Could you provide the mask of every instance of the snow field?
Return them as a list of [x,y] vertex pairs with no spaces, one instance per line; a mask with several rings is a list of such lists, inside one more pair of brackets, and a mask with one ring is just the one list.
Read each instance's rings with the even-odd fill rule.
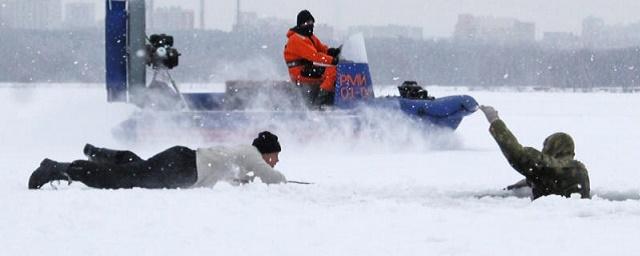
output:
[[54,190],[48,185],[42,191],[28,191],[26,186],[29,175],[44,157],[65,161],[82,158],[82,146],[87,142],[108,147],[129,148],[147,158],[170,144],[127,145],[117,141],[110,134],[110,129],[133,112],[133,107],[120,104],[107,104],[104,89],[59,86],[26,89],[0,88],[0,104],[3,120],[0,131],[3,166],[0,175],[4,184],[0,189],[0,201],[4,207],[0,219],[0,255],[198,255],[213,254],[236,255],[530,255],[636,255],[640,223],[640,174],[636,167],[640,137],[640,94],[487,92],[435,87],[428,89],[434,95],[470,94],[480,103],[494,106],[522,144],[540,148],[545,137],[558,130],[572,134],[576,143],[576,156],[589,168],[594,199],[584,200],[549,197],[531,202],[526,196],[510,194],[500,189],[521,178],[507,164],[487,130],[489,126],[480,112],[466,118],[456,132],[409,145],[402,151],[390,141],[369,142],[337,140],[330,143],[302,143],[285,134],[279,134],[283,148],[278,168],[290,179],[315,182],[311,185],[267,186],[260,183],[237,187],[224,184],[208,189],[164,190],[95,190],[77,183]]

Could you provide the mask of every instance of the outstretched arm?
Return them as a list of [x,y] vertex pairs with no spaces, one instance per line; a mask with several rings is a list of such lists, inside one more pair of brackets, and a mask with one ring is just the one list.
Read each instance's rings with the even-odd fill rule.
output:
[[248,162],[248,169],[254,172],[255,177],[259,177],[263,183],[272,184],[287,183],[286,177],[281,173],[270,166],[260,157],[252,157],[247,160]]
[[542,154],[538,150],[528,147],[523,147],[512,133],[507,127],[505,123],[499,118],[498,113],[493,107],[487,106],[481,106],[480,108],[483,112],[491,124],[489,129],[491,134],[499,146],[503,154],[512,167],[521,174],[528,178],[532,177],[536,168],[535,167],[535,163],[537,159],[540,159]]

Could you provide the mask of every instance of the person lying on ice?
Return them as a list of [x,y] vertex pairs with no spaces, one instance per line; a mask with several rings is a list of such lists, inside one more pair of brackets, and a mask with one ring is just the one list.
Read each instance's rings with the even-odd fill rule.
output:
[[[329,48],[318,39],[313,33],[315,19],[308,10],[303,10],[298,13],[296,26],[290,29],[286,35],[288,39],[284,51],[284,58],[287,65],[291,80],[299,86],[306,90],[311,102],[315,105],[332,105],[333,101],[337,70],[336,66],[339,60],[340,48]],[[319,92],[315,89],[311,89],[310,85],[319,85]]]
[[587,169],[582,163],[574,159],[574,141],[567,133],[555,133],[546,138],[543,144],[542,152],[530,147],[523,147],[499,117],[497,112],[492,106],[480,106],[490,124],[490,131],[510,165],[521,174],[525,176],[525,180],[508,187],[508,189],[530,186],[532,191],[532,200],[549,195],[560,195],[568,198],[575,193],[580,194],[581,198],[590,198],[590,184]]
[[194,150],[181,146],[172,147],[146,160],[142,159],[131,151],[120,151],[103,148],[98,148],[88,144],[84,147],[84,154],[88,156],[88,160],[77,160],[70,163],[61,163],[45,158],[31,176],[28,185],[28,189],[39,189],[46,183],[57,180],[79,181],[90,187],[111,189],[139,187],[144,188],[171,188],[210,187],[221,181],[225,181],[235,184],[242,184],[252,182],[256,176],[266,184],[287,183],[285,176],[272,168],[279,162],[278,156],[281,149],[277,136],[266,131],[260,133],[253,141],[252,145],[240,145],[233,147],[219,146]]

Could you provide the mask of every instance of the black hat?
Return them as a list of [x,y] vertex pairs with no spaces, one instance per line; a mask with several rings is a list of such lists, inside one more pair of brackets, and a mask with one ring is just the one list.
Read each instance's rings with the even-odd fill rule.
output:
[[303,10],[299,12],[297,16],[297,26],[300,26],[306,22],[311,20],[312,21],[315,23],[315,19],[314,18],[308,10]]
[[259,133],[258,137],[254,139],[252,145],[256,147],[261,154],[265,154],[279,152],[281,151],[281,147],[278,141],[278,137],[270,132],[268,131],[264,131],[260,133]]

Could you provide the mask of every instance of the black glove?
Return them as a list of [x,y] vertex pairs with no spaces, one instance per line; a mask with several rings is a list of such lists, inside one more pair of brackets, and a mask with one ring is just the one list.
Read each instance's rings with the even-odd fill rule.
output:
[[333,65],[337,65],[339,62],[339,58],[340,57],[336,56],[334,57],[333,58],[333,59],[331,63]]
[[328,55],[333,56],[331,57],[335,57],[339,56],[341,52],[341,48],[329,48],[328,51]]

